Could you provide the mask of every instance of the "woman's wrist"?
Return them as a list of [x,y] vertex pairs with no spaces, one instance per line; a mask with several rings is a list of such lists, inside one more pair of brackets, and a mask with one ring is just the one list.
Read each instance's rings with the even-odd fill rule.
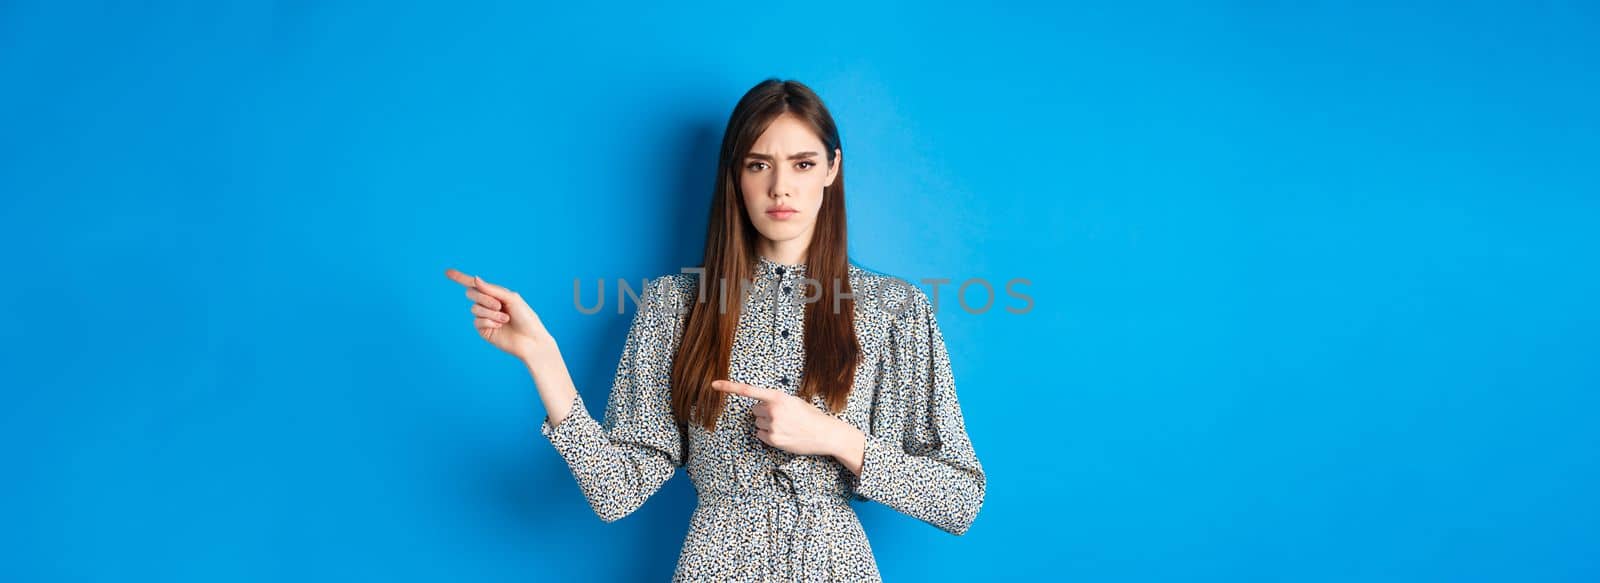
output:
[[522,354],[518,355],[519,360],[532,371],[537,368],[548,368],[552,364],[561,361],[559,348],[553,338],[548,338],[544,340],[534,342],[532,347]]
[[576,394],[576,389],[555,344],[551,342],[520,358],[527,367],[547,413],[547,418],[552,426],[558,425],[571,414],[570,408]]
[[837,420],[839,427],[833,434],[832,444],[830,454],[853,474],[860,474],[864,460],[864,453],[866,434],[859,429],[849,423],[842,420]]

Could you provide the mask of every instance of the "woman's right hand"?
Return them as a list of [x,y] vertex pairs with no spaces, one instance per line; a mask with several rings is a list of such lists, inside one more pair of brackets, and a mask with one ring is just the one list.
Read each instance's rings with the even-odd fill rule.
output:
[[470,309],[475,317],[474,324],[482,338],[497,348],[527,363],[555,346],[555,342],[538,317],[518,293],[448,267],[445,273],[449,278],[465,287],[467,297],[474,301]]

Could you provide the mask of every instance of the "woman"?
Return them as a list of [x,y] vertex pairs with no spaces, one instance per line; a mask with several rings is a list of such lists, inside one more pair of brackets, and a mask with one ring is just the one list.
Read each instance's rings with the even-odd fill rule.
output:
[[685,468],[699,496],[673,580],[879,580],[881,575],[850,500],[875,500],[959,536],[967,530],[983,503],[986,477],[965,431],[945,345],[926,294],[901,280],[865,271],[848,262],[841,143],[832,117],[817,96],[800,82],[769,79],[753,87],[735,107],[723,138],[701,272],[664,275],[649,281],[631,326],[602,422],[595,423],[567,373],[556,343],[518,293],[451,269],[446,274],[466,287],[480,336],[527,364],[548,414],[540,429],[567,463],[594,511],[607,523],[624,517],[644,503],[680,466]]

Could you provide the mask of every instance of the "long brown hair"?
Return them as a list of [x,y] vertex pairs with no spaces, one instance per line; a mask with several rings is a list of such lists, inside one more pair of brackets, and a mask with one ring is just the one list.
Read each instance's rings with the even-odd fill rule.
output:
[[[691,306],[670,379],[673,413],[679,424],[698,423],[711,432],[724,409],[726,394],[709,387],[712,381],[729,377],[730,354],[746,288],[753,275],[757,254],[754,247],[760,236],[750,218],[739,189],[743,158],[771,122],[785,112],[806,122],[824,144],[829,165],[836,164],[835,150],[840,148],[840,138],[832,116],[814,91],[798,81],[769,78],[752,87],[734,107],[723,137],[709,217],[697,301]],[[848,273],[844,175],[841,165],[832,184],[826,187],[806,257],[807,276],[822,284],[818,301],[806,304],[804,320],[805,366],[798,396],[805,400],[818,395],[832,413],[844,408],[860,358],[860,348],[854,330],[854,307]]]

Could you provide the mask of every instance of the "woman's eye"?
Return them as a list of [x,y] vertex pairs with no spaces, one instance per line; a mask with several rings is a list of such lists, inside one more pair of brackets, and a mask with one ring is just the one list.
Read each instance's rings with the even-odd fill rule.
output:
[[752,162],[747,165],[747,169],[753,171],[758,170],[757,166],[763,165],[765,162]]
[[810,167],[815,165],[815,163],[810,161],[802,161],[797,164],[802,164],[807,165],[802,169],[809,169]]

